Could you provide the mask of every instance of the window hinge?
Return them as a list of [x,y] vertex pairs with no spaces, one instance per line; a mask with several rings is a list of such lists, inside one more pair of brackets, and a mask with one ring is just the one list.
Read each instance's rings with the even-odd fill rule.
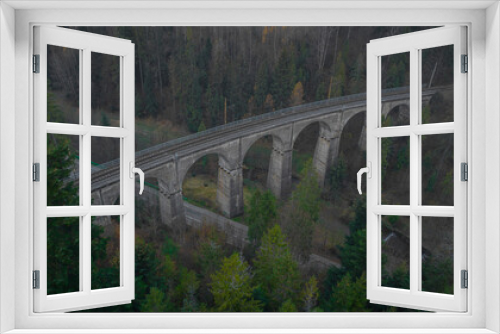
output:
[[32,276],[33,282],[33,289],[40,289],[40,271],[38,270],[34,270],[33,273],[33,278]]
[[34,163],[33,166],[33,181],[38,182],[40,181],[40,164],[38,163]]
[[468,55],[463,54],[462,56],[461,54],[461,73],[468,73]]
[[38,54],[34,54],[33,57],[33,73],[40,73],[40,55]]
[[467,289],[468,287],[468,271],[466,270],[461,270],[461,288],[463,289]]
[[468,164],[466,163],[461,163],[461,181],[468,181]]

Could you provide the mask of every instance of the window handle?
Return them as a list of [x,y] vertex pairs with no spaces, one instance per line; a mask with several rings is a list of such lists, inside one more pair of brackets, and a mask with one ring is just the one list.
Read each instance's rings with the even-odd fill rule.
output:
[[357,188],[360,195],[362,194],[361,185],[361,178],[363,173],[365,173],[367,174],[367,178],[371,178],[371,162],[368,162],[367,165],[369,166],[360,169],[357,173]]
[[132,162],[129,163],[130,171],[130,178],[134,179],[135,178],[135,174],[139,174],[140,182],[140,188],[139,195],[142,195],[144,188],[144,173],[140,168],[134,167],[134,163]]

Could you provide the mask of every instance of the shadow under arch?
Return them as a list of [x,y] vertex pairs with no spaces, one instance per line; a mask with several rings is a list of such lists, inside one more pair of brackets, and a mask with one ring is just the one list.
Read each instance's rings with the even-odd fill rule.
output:
[[406,103],[402,103],[393,107],[393,108],[389,110],[386,115],[382,115],[382,126],[402,126],[410,124],[410,108]]
[[249,195],[257,189],[261,191],[265,191],[268,190],[268,183],[269,171],[271,160],[272,151],[275,144],[279,145],[280,140],[278,137],[271,135],[265,135],[255,140],[248,148],[245,152],[241,152],[244,154],[242,161],[243,177],[244,206],[249,204]]
[[320,121],[313,121],[305,126],[296,136],[292,144],[293,151],[292,160],[292,183],[298,182],[300,173],[308,160],[313,159],[317,144],[322,131],[329,129],[325,123]]
[[218,211],[219,209],[217,203],[217,187],[219,164],[219,155],[215,153],[200,156],[200,157],[194,161],[180,178],[181,182],[182,195],[184,200],[194,205],[214,211]]
[[356,174],[359,169],[366,166],[366,110],[352,116],[343,127],[340,137],[338,156],[327,176],[327,183],[333,188],[342,192],[356,192]]

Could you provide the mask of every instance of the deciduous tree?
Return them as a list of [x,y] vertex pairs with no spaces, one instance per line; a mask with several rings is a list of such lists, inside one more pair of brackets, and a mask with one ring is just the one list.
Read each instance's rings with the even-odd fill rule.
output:
[[260,302],[254,299],[252,295],[255,287],[252,283],[252,275],[250,266],[241,258],[239,254],[235,253],[231,256],[224,259],[221,268],[211,276],[212,281],[210,290],[214,298],[214,310],[221,312],[254,312],[261,311],[261,307]]

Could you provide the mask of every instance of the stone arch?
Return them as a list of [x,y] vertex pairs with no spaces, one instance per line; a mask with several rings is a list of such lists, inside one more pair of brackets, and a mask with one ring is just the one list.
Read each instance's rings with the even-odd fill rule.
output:
[[278,147],[283,147],[284,140],[278,135],[274,133],[270,132],[264,132],[258,134],[242,140],[241,155],[241,161],[240,163],[242,164],[248,152],[255,143],[261,139],[268,137],[268,136],[272,138],[273,146]]
[[388,101],[382,102],[382,119],[383,119],[391,115],[395,115],[395,113],[404,112],[408,111],[408,117],[409,119],[410,104],[410,100],[399,100],[395,101]]
[[206,203],[204,204],[213,209],[218,209],[216,197],[218,182],[220,171],[219,160],[222,159],[220,155],[215,153],[210,153],[202,156],[198,156],[195,161],[190,161],[190,163],[180,176],[179,184],[182,196],[188,199]]
[[[341,180],[339,179],[335,180],[343,183],[343,188],[352,189],[356,189],[356,174],[359,169],[366,166],[366,155],[362,153],[366,148],[366,111],[364,110],[351,115],[344,124],[344,125],[340,134],[338,150],[338,158],[336,159],[337,165],[342,164],[345,169],[345,174]],[[332,182],[329,178],[327,182]],[[349,151],[349,155],[345,153]]]
[[236,165],[235,161],[231,161],[227,153],[223,148],[212,148],[214,149],[205,150],[193,153],[193,154],[179,158],[177,164],[177,169],[179,185],[183,185],[182,184],[187,173],[195,163],[201,159],[206,156],[213,155],[217,155],[219,160],[219,166],[226,168],[229,166]]
[[291,148],[295,147],[295,142],[302,132],[305,129],[311,125],[318,123],[319,125],[319,137],[324,137],[329,138],[333,137],[334,133],[334,129],[333,124],[328,124],[328,122],[322,119],[314,119],[301,122],[294,124],[292,141]]
[[[283,147],[282,141],[279,137],[269,133],[253,137],[246,147],[242,147],[242,160],[241,162],[243,178],[250,183],[243,182],[242,187],[249,190],[251,188],[259,185],[266,189],[270,189],[268,181],[272,172],[276,173],[278,171],[270,171],[270,167],[272,167],[275,151],[280,152],[279,148]],[[259,149],[252,150],[252,148],[257,148],[259,145]],[[243,201],[245,205],[245,197]]]
[[357,117],[360,113],[363,114],[364,112],[365,116],[365,120],[366,118],[366,106],[361,107],[363,108],[355,108],[349,109],[344,111],[342,117],[342,125],[341,129],[343,130],[344,128],[353,117]]
[[[363,136],[363,131],[366,139],[366,110],[361,110],[357,112],[350,115],[344,123],[340,134],[339,153],[344,150],[348,140],[351,139],[355,139],[356,143],[353,147],[359,144],[360,137]],[[354,138],[346,138],[351,132],[351,135],[354,131]]]
[[408,104],[404,103],[400,103],[400,104],[393,105],[391,109],[386,109],[388,110],[386,114],[382,114],[382,121],[386,120],[384,119],[389,119],[391,123],[391,126],[396,126],[409,125],[410,123],[409,116],[410,118],[410,108]]

